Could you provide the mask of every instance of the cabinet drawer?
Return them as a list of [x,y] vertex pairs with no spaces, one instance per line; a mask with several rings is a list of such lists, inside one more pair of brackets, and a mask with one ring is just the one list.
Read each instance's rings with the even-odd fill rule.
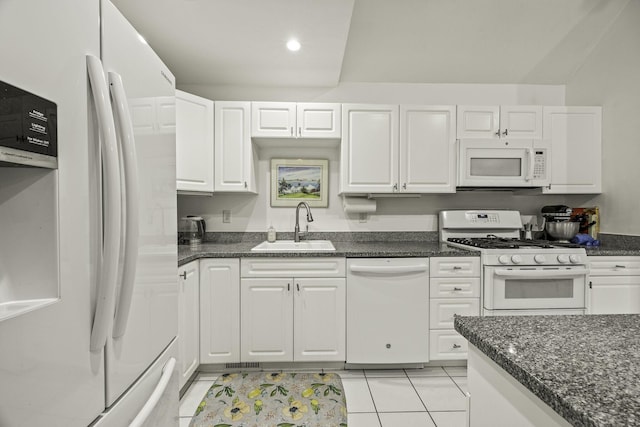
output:
[[294,277],[298,278],[307,277],[345,277],[345,258],[243,258],[241,261],[241,277]]
[[480,277],[457,277],[455,278],[430,278],[430,298],[478,298],[480,294]]
[[613,275],[624,275],[628,276],[633,275],[640,275],[640,257],[627,257],[591,256],[587,258],[589,260],[590,276]]
[[430,329],[453,329],[454,325],[454,315],[478,316],[480,312],[479,307],[479,298],[459,299],[432,299],[430,302]]
[[458,360],[467,358],[468,344],[467,340],[454,330],[437,330],[435,331],[430,331],[430,361],[439,360]]
[[480,277],[480,257],[432,257],[430,260],[430,273],[431,277]]

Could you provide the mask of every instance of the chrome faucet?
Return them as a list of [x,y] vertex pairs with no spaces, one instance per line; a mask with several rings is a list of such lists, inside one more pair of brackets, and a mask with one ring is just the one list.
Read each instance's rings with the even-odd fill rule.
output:
[[[304,232],[300,233],[299,220],[299,211],[301,206],[305,206],[307,213],[307,222],[313,222],[313,219],[309,205],[305,202],[300,202],[296,208],[296,220],[294,232],[294,241],[299,243],[301,235],[304,235]],[[308,223],[307,225],[307,232],[308,230]]]

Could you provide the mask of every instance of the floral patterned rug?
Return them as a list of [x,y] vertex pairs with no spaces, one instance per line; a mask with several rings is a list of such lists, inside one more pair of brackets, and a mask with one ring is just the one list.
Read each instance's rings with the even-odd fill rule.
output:
[[337,374],[325,373],[252,372],[225,374],[217,378],[206,394],[197,409],[189,427],[347,427],[346,402],[341,379]]

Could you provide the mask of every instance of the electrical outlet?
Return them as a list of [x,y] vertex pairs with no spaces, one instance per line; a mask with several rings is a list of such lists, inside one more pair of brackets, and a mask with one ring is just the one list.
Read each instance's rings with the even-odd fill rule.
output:
[[224,223],[230,223],[231,221],[231,211],[229,210],[223,210],[223,216],[222,214],[223,222]]

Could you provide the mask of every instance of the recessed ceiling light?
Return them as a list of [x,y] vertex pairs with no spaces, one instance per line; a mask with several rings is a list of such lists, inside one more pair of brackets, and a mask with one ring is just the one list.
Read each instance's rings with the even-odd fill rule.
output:
[[301,45],[297,40],[293,39],[292,39],[288,41],[286,45],[289,50],[294,52],[300,50],[301,46]]

